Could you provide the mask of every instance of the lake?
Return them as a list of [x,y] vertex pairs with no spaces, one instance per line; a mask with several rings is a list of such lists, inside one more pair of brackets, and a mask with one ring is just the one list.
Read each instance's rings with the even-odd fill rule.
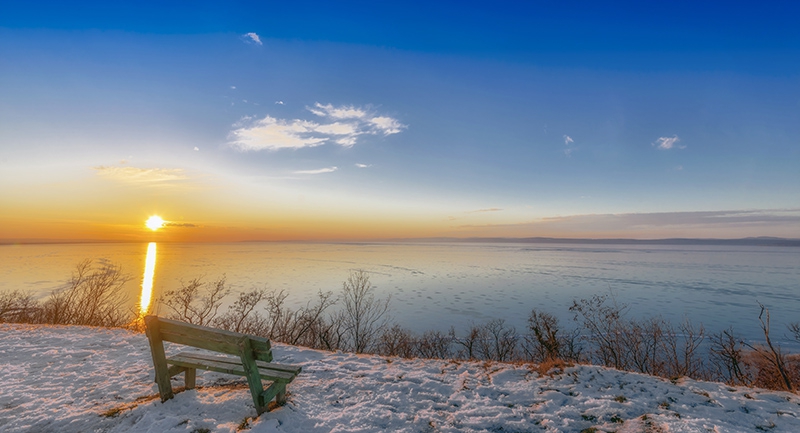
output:
[[[800,248],[759,246],[706,246],[500,243],[250,243],[212,244],[168,243],[150,244],[123,243],[0,245],[0,291],[19,289],[43,298],[63,285],[78,262],[85,258],[118,264],[132,277],[127,286],[132,308],[140,301],[143,283],[152,282],[152,299],[198,276],[209,282],[225,275],[232,291],[245,291],[256,287],[288,291],[288,306],[299,307],[313,299],[318,291],[338,291],[351,270],[362,269],[368,271],[378,297],[390,297],[393,320],[412,331],[463,329],[470,323],[502,318],[522,331],[532,307],[552,313],[571,327],[572,316],[568,309],[574,299],[587,298],[595,294],[613,293],[618,302],[628,305],[632,316],[661,315],[676,324],[685,317],[703,324],[708,331],[716,332],[731,326],[747,338],[758,339],[758,301],[771,310],[773,338],[784,340],[785,323],[800,321]],[[150,269],[145,265],[150,248]]]

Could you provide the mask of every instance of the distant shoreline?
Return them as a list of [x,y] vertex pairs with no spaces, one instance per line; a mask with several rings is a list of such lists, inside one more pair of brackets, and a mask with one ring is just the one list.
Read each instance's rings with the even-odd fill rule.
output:
[[[513,238],[491,237],[474,237],[466,238],[444,237],[432,237],[430,238],[406,238],[363,240],[252,240],[225,242],[197,242],[202,243],[325,243],[333,244],[338,243],[364,244],[389,242],[394,243],[500,243],[523,244],[583,244],[606,245],[631,245],[716,246],[759,246],[800,247],[800,239],[772,237],[753,237],[730,239],[702,238],[629,239],[625,238],[598,239],[594,238],[562,238],[540,237]],[[53,244],[84,244],[141,243],[149,241],[116,240],[102,240],[80,239],[75,240],[53,239],[0,239],[0,245],[30,245]],[[180,242],[160,241],[166,243],[192,243],[184,241]]]

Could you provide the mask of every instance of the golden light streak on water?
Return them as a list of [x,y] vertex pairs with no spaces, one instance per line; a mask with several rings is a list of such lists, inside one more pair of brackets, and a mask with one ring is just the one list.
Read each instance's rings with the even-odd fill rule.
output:
[[156,242],[150,242],[148,245],[146,257],[145,268],[142,283],[142,289],[140,301],[140,311],[139,313],[141,317],[145,316],[148,312],[151,303],[153,283],[155,270],[156,258]]

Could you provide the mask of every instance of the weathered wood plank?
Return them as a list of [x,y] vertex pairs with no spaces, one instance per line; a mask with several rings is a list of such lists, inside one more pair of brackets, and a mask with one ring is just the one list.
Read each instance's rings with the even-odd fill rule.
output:
[[[194,368],[241,376],[245,376],[245,372],[240,359],[217,357],[182,353],[166,359],[168,363],[185,368]],[[289,371],[273,369],[265,365],[258,365],[264,363],[258,362],[257,364],[260,377],[267,380],[284,382],[286,383],[290,382],[295,378],[296,374]],[[280,366],[280,364],[271,364],[276,365]]]
[[151,355],[153,360],[155,373],[155,382],[157,383],[161,400],[165,401],[173,397],[166,357],[160,333],[160,323],[157,316],[147,316],[145,319],[146,331],[151,351]]
[[189,390],[190,389],[194,389],[196,385],[196,369],[194,368],[187,368],[185,371],[185,389]]
[[[173,377],[185,371],[187,367],[185,367],[174,365],[168,367],[168,373],[169,377]],[[169,364],[169,360],[167,360],[168,365]]]
[[263,401],[261,396],[264,391],[256,362],[253,356],[253,351],[251,341],[248,337],[244,336],[240,340],[242,366],[249,385],[254,404],[259,415],[267,410],[267,401]]
[[[282,364],[259,361],[255,361],[260,370],[266,369],[271,370],[280,371],[297,375],[302,371],[302,367],[298,365]],[[204,361],[230,362],[239,363],[239,359],[188,352],[182,352],[174,356],[176,357],[197,359],[196,360],[201,363]]]
[[[285,404],[285,390],[286,384],[279,382],[275,382],[266,389],[266,390],[261,393],[260,398],[264,403],[265,407],[273,398],[276,398],[276,403],[280,405]],[[282,402],[277,397],[283,395]]]
[[[162,340],[223,353],[234,355],[239,355],[239,341],[243,334],[185,323],[166,319],[158,318]],[[257,359],[270,362],[272,359],[270,340],[254,336],[248,336],[252,340],[251,344]]]

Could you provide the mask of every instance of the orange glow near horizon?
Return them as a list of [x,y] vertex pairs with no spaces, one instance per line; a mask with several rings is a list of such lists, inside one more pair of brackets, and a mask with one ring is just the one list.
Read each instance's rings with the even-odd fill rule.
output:
[[156,242],[150,242],[147,249],[145,267],[142,283],[142,288],[140,302],[140,316],[143,316],[147,314],[151,304],[153,284],[156,260]]

